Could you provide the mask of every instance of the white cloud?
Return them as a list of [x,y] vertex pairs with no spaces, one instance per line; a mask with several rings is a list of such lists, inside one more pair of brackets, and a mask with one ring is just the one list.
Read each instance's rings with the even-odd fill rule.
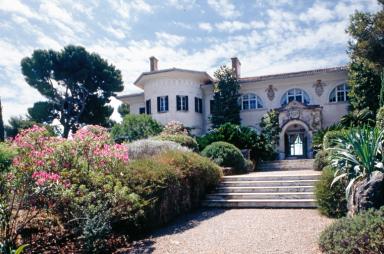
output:
[[214,29],[213,28],[211,24],[206,22],[201,22],[203,23],[199,23],[198,26],[200,29],[210,32]]
[[17,13],[29,18],[35,18],[39,19],[40,18],[38,14],[32,10],[26,5],[22,4],[19,0],[1,0],[0,3],[0,10],[2,11],[14,13]]
[[126,37],[124,31],[118,28],[115,28],[111,26],[106,26],[108,27],[104,27],[104,29],[113,35],[118,39],[124,39]]
[[171,47],[179,46],[179,45],[185,41],[185,37],[168,33],[164,32],[156,32],[157,42],[163,45],[167,45]]
[[328,21],[334,18],[335,17],[335,13],[331,10],[323,3],[319,2],[315,2],[315,4],[304,13],[300,14],[300,16],[299,17],[301,21],[309,22],[310,21],[323,22]]
[[193,8],[196,3],[196,0],[168,0],[167,3],[171,6],[176,8],[180,10],[187,10]]
[[229,0],[208,0],[208,5],[219,15],[225,18],[235,18],[241,15],[241,13],[237,10],[235,5]]
[[131,18],[133,18],[137,12],[150,13],[152,12],[152,6],[147,3],[143,0],[134,0],[130,1],[118,0],[109,0],[109,3],[112,9],[117,12],[120,16],[126,19]]
[[218,30],[227,32],[232,33],[236,31],[252,29],[257,29],[266,27],[264,26],[266,25],[262,22],[258,21],[245,22],[237,21],[223,21],[223,22],[215,24],[215,26]]

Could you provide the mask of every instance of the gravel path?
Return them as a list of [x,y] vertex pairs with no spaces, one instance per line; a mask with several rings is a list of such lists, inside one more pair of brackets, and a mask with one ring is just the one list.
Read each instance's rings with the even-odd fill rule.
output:
[[301,254],[320,253],[317,246],[317,240],[320,233],[332,220],[320,215],[317,210],[291,209],[234,209],[230,210],[214,209],[203,210],[181,217],[169,226],[155,232],[152,236],[145,240],[135,243],[133,249],[128,253],[159,253],[164,254],[168,253],[173,254],[207,253],[211,254],[232,253],[240,254],[244,253],[248,254],[261,253],[287,253]]

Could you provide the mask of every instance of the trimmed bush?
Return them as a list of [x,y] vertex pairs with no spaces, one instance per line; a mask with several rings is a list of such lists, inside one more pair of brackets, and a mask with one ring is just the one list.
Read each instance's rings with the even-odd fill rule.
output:
[[240,150],[236,147],[230,143],[224,142],[218,141],[220,142],[215,142],[209,145],[202,151],[202,155],[211,159],[220,166],[233,168],[235,172],[246,172],[246,163],[244,158]]
[[323,170],[319,180],[316,184],[315,189],[315,194],[318,207],[321,213],[329,217],[334,217],[338,218],[346,215],[347,211],[347,203],[345,191],[346,186],[344,182],[340,181],[336,182],[331,186],[334,176],[335,170],[330,167],[325,167]]
[[138,195],[139,202],[143,204],[142,208],[136,214],[131,212],[128,216],[121,216],[115,226],[132,231],[128,233],[136,234],[163,225],[173,219],[178,215],[198,207],[206,192],[213,188],[218,184],[222,174],[220,168],[208,159],[192,152],[171,151],[167,151],[153,157],[136,160],[131,162],[126,169],[126,171],[121,178],[123,183]]
[[313,163],[314,170],[320,171],[325,167],[330,164],[328,157],[329,153],[330,152],[323,150],[321,150],[317,152],[314,159],[314,165]]
[[112,127],[111,134],[115,140],[124,141],[132,141],[140,139],[143,139],[160,134],[163,129],[162,125],[151,117],[147,115],[142,114],[140,115],[126,115],[121,123],[116,124]]
[[160,135],[153,138],[157,140],[167,141],[171,141],[179,144],[192,150],[193,151],[197,151],[198,149],[198,145],[195,139],[194,138],[187,135],[181,134],[170,135],[168,134],[164,134]]
[[337,144],[337,140],[346,137],[348,133],[347,134],[347,130],[332,130],[334,131],[329,131],[324,135],[323,142],[323,148],[326,149],[333,147]]
[[262,160],[269,160],[275,158],[274,148],[264,135],[259,135],[254,129],[229,123],[225,123],[218,128],[214,129],[205,135],[200,137],[197,137],[197,141],[199,145],[199,150],[202,151],[207,146],[215,142],[221,141],[230,143],[234,145],[240,149],[250,149],[250,157],[252,161],[256,163]]
[[378,210],[372,210],[355,216],[351,218],[343,218],[337,221],[324,230],[321,234],[319,242],[320,249],[325,253],[330,254],[373,253],[384,253],[384,207]]
[[378,111],[376,117],[376,127],[382,129],[384,129],[384,107],[381,107]]
[[11,166],[13,158],[15,157],[17,153],[16,150],[6,143],[1,143],[0,141],[0,172],[7,171],[10,166]]
[[191,150],[187,149],[189,148],[184,147],[177,143],[171,141],[167,141],[148,139],[144,139],[142,140],[138,140],[127,144],[129,157],[131,159],[139,159],[150,156],[153,156],[165,151],[172,150],[177,150],[186,152]]

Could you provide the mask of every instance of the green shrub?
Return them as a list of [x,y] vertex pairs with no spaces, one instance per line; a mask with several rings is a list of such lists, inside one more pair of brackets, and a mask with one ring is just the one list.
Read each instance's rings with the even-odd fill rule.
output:
[[321,150],[317,152],[314,159],[314,165],[313,163],[314,170],[321,171],[322,169],[330,164],[328,157],[329,156],[329,152],[325,150]]
[[348,134],[347,130],[342,129],[344,130],[342,130],[337,130],[329,131],[324,135],[323,142],[323,149],[327,149],[333,147],[335,147],[338,142],[336,141],[343,138]]
[[17,153],[15,149],[10,146],[9,144],[0,142],[0,172],[6,171],[11,165],[14,157]]
[[199,145],[199,150],[202,151],[207,146],[215,142],[221,141],[229,143],[234,145],[240,149],[250,149],[250,159],[256,162],[263,160],[267,160],[275,158],[274,150],[271,144],[264,135],[259,135],[255,130],[248,127],[236,125],[230,123],[226,123],[217,128],[212,130],[204,136],[197,137],[197,141]]
[[168,151],[149,158],[149,157],[133,161],[129,164],[124,174],[120,177],[125,185],[138,195],[138,198],[143,205],[140,210],[135,213],[131,213],[127,216],[122,215],[120,219],[116,224],[134,234],[148,230],[164,224],[172,220],[176,216],[195,208],[199,206],[201,200],[207,192],[218,184],[222,174],[220,168],[208,159],[192,152]]
[[143,139],[160,134],[163,128],[163,126],[158,122],[151,117],[147,115],[142,114],[140,115],[126,115],[121,123],[116,124],[112,127],[111,134],[115,140],[130,141],[138,140],[139,139]]
[[315,189],[315,194],[318,207],[321,213],[329,217],[334,217],[338,218],[346,215],[347,211],[347,204],[345,192],[345,183],[340,181],[335,183],[331,186],[334,176],[335,171],[332,167],[327,167],[323,169],[323,170],[319,180],[316,184]]
[[171,141],[177,143],[194,151],[197,151],[198,149],[198,145],[195,139],[194,138],[184,134],[174,134],[176,135],[168,134],[164,134],[154,137],[154,139],[159,140],[167,141]]
[[382,129],[384,129],[384,107],[381,107],[378,111],[376,117],[376,127]]
[[324,253],[331,254],[371,253],[384,253],[384,207],[378,210],[370,210],[364,213],[355,216],[351,218],[343,218],[338,220],[323,231],[321,234],[319,242],[320,248]]
[[202,151],[202,155],[211,159],[216,163],[221,166],[226,167],[231,167],[238,173],[246,171],[246,163],[244,158],[240,150],[236,147],[230,143],[224,142],[218,141],[220,142],[215,142],[209,145]]

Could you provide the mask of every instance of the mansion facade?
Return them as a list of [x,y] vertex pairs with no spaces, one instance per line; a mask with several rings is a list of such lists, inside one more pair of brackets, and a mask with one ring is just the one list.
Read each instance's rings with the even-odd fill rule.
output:
[[[345,67],[330,68],[271,75],[248,77],[240,77],[240,62],[236,57],[231,59],[233,72],[240,85],[240,101],[241,109],[240,116],[242,125],[259,130],[261,119],[269,110],[276,109],[279,113],[279,122],[281,129],[279,146],[278,150],[280,159],[297,158],[312,158],[313,154],[312,147],[312,136],[314,132],[338,122],[342,116],[348,113],[348,106],[347,95],[348,91],[347,80],[347,71]],[[158,70],[158,60],[154,57],[150,57],[150,71],[142,73],[133,84],[141,88],[143,92],[118,97],[122,102],[130,105],[130,113],[135,114],[148,114],[161,123],[165,124],[173,120],[180,121],[186,126],[192,129],[192,134],[201,135],[209,131],[210,127],[210,106],[213,99],[213,84],[215,80],[206,72],[174,68]]]

